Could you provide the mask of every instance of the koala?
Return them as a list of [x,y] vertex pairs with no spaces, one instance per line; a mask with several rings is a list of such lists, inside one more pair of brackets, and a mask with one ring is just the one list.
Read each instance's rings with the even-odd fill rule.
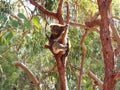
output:
[[[67,49],[68,49],[68,37],[67,34],[69,33],[64,31],[67,29],[68,25],[54,24],[52,25],[50,25],[51,31],[51,35],[49,39],[49,46],[51,46],[53,50],[54,53],[57,54],[61,51],[64,52],[61,54],[65,54]],[[62,40],[64,36],[65,37],[64,40],[64,44],[62,44]]]

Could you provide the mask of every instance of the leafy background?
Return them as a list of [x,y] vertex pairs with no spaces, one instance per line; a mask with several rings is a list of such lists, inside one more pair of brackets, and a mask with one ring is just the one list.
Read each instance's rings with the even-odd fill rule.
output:
[[[40,11],[37,10],[34,6],[30,5],[29,1],[27,0],[1,0],[0,3],[0,83],[0,89],[3,90],[35,90],[35,88],[29,77],[22,70],[15,67],[14,63],[17,62],[23,62],[34,74],[38,79],[40,83],[42,90],[58,90],[60,86],[59,85],[59,78],[58,73],[56,68],[56,64],[55,60],[53,56],[50,52],[49,50],[44,48],[45,45],[49,43],[45,35],[45,27],[46,23],[43,16],[44,14]],[[93,88],[93,81],[86,73],[90,70],[93,72],[102,80],[104,79],[104,65],[102,55],[101,45],[100,38],[99,34],[96,32],[91,32],[85,42],[85,44],[87,48],[87,56],[85,60],[84,75],[82,82],[82,90],[92,90]],[[77,90],[77,86],[78,82],[81,59],[82,51],[80,44],[81,39],[84,32],[84,29],[80,28],[81,27],[70,26],[69,31],[69,37],[71,42],[72,48],[71,46],[70,54],[67,61],[67,71],[68,85],[70,90]],[[95,0],[79,0],[77,4],[75,0],[69,0],[70,4],[70,11],[71,21],[80,22],[78,23],[84,24],[85,21],[96,13],[98,9],[97,4]],[[60,0],[45,0],[45,6],[48,10],[55,11],[57,10],[58,2]],[[120,2],[117,0],[113,0],[112,5],[113,15],[120,16]],[[47,21],[50,23],[57,22],[52,19],[48,17],[47,16]],[[63,5],[63,16],[65,19],[65,13],[66,9],[65,5]],[[119,90],[120,86],[119,85],[120,83],[119,80],[116,86],[117,90]],[[119,21],[116,21],[117,27],[119,31],[119,27],[120,29]],[[46,33],[50,34],[49,27],[48,25]],[[118,58],[118,63],[117,69],[118,67],[119,69],[120,65],[119,56]],[[99,87],[98,90],[102,90]],[[41,0],[37,1],[41,2]],[[115,45],[115,43],[112,44]]]

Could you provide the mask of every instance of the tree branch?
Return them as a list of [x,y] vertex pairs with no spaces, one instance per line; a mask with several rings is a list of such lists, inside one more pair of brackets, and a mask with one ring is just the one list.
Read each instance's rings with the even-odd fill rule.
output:
[[17,16],[11,13],[10,14],[11,16],[18,21],[21,21]]
[[86,25],[89,27],[100,26],[100,19],[97,19],[99,15],[99,13],[98,11],[95,15],[85,22],[85,26]]
[[[31,5],[32,4],[40,10],[45,14],[50,17],[59,21],[59,23],[63,24],[64,22],[68,23],[68,21],[70,18],[69,9],[69,5],[67,1],[67,20],[65,21],[63,21],[62,14],[62,8],[63,0],[60,0],[58,9],[57,13],[54,13],[48,10],[44,7],[42,6],[44,5],[39,5],[36,1],[32,0],[30,0]],[[69,21],[70,26],[71,25],[80,27],[89,29],[99,32],[96,28],[91,28],[85,25],[79,24],[80,23],[71,22]],[[68,18],[69,18],[69,19],[68,20]]]
[[65,23],[69,24],[70,19],[70,15],[69,4],[70,3],[66,2],[67,6],[67,22]]
[[59,3],[57,13],[61,14],[62,16],[62,10],[63,0],[59,0]]
[[[75,22],[71,22],[70,20],[69,24],[72,26],[75,26],[86,29],[92,31],[97,31],[95,32],[99,33],[99,30],[95,28],[86,26],[87,25],[80,24]],[[63,21],[66,22],[68,21]]]
[[115,16],[113,16],[111,17],[120,21],[120,18]]
[[112,30],[114,42],[115,40],[119,46],[120,44],[120,36],[116,28],[113,20],[111,20],[110,25]]
[[96,85],[102,88],[103,88],[103,82],[94,74],[90,71],[88,71],[87,75],[88,73],[88,77],[89,76],[94,80]]
[[78,90],[80,90],[81,86],[81,82],[83,75],[84,61],[85,61],[86,53],[86,47],[84,43],[84,42],[86,39],[89,33],[89,30],[86,30],[82,37],[81,43],[80,43],[82,47],[82,59],[80,69],[80,73],[78,85]]
[[15,65],[17,67],[21,67],[24,71],[29,77],[32,81],[35,86],[38,87],[39,87],[39,82],[33,74],[24,64],[20,62],[16,62]]
[[29,0],[31,4],[32,4],[45,14],[50,17],[55,19],[59,19],[57,17],[57,14],[46,9],[43,5],[39,5],[38,2],[37,2],[34,0]]
[[64,21],[62,15],[62,10],[63,0],[59,0],[59,3],[57,13],[57,17],[60,24],[64,24]]
[[115,50],[114,52],[116,57],[117,56],[120,54],[120,45],[118,45],[118,46]]
[[120,79],[120,71],[115,75],[114,79],[115,81],[119,79]]
[[100,19],[98,19],[96,20],[86,21],[85,24],[86,25],[89,27],[100,26]]
[[114,22],[114,20],[111,20],[110,25],[112,30],[113,36],[113,40],[116,41],[117,45],[118,43],[118,47],[114,50],[115,56],[118,56],[120,53],[120,37],[119,33],[116,28]]

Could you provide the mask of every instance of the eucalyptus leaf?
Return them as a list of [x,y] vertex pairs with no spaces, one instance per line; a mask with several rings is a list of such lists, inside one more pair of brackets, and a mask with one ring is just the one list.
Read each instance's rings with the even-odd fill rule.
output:
[[6,42],[6,43],[10,43],[11,40],[13,36],[13,34],[14,33],[10,32],[5,36]]
[[32,20],[34,25],[39,29],[40,27],[40,21],[39,17],[36,16],[35,18],[34,16]]
[[27,20],[27,19],[23,13],[18,13],[18,17],[23,19],[26,20]]

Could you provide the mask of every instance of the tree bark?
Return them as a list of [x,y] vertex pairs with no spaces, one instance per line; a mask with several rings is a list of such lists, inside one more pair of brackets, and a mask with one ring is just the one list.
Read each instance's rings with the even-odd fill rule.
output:
[[103,90],[115,90],[115,82],[114,78],[115,72],[115,63],[114,52],[112,47],[112,43],[110,33],[111,33],[110,30],[110,25],[111,15],[111,11],[110,7],[111,3],[112,0],[97,0],[98,2],[99,11],[101,16],[100,32],[100,36],[102,45],[103,55],[105,67],[105,75],[103,87]]
[[17,67],[21,67],[24,71],[29,77],[32,81],[34,85],[37,89],[37,90],[41,90],[39,86],[39,82],[32,72],[27,68],[27,66],[20,62],[16,62],[15,65]]
[[65,59],[67,58],[62,59],[65,60],[64,63],[62,62],[60,57],[59,56],[58,54],[55,58],[57,63],[58,73],[59,71],[60,84],[60,90],[68,90],[67,80],[66,75],[66,60]]
[[[61,51],[58,55],[54,54],[51,46],[46,45],[45,47],[50,49],[50,50],[53,54],[56,60],[58,70],[60,79],[60,89],[63,90],[68,90],[67,82],[66,73],[66,65],[67,55],[62,55]],[[31,4],[33,4],[35,6],[41,11],[45,14],[50,17],[58,20],[59,22],[59,24],[63,24],[64,26],[64,21],[62,15],[62,11],[63,1],[65,0],[59,0],[59,3],[58,8],[56,13],[50,11],[46,9],[43,5],[39,5],[37,1],[33,0],[29,0]],[[69,24],[69,20],[70,18],[69,15],[70,17],[69,12],[69,5],[67,2],[67,24]],[[62,42],[63,44],[65,40],[64,40],[66,36],[64,34],[62,38]],[[66,31],[67,32],[68,31],[68,27]]]

